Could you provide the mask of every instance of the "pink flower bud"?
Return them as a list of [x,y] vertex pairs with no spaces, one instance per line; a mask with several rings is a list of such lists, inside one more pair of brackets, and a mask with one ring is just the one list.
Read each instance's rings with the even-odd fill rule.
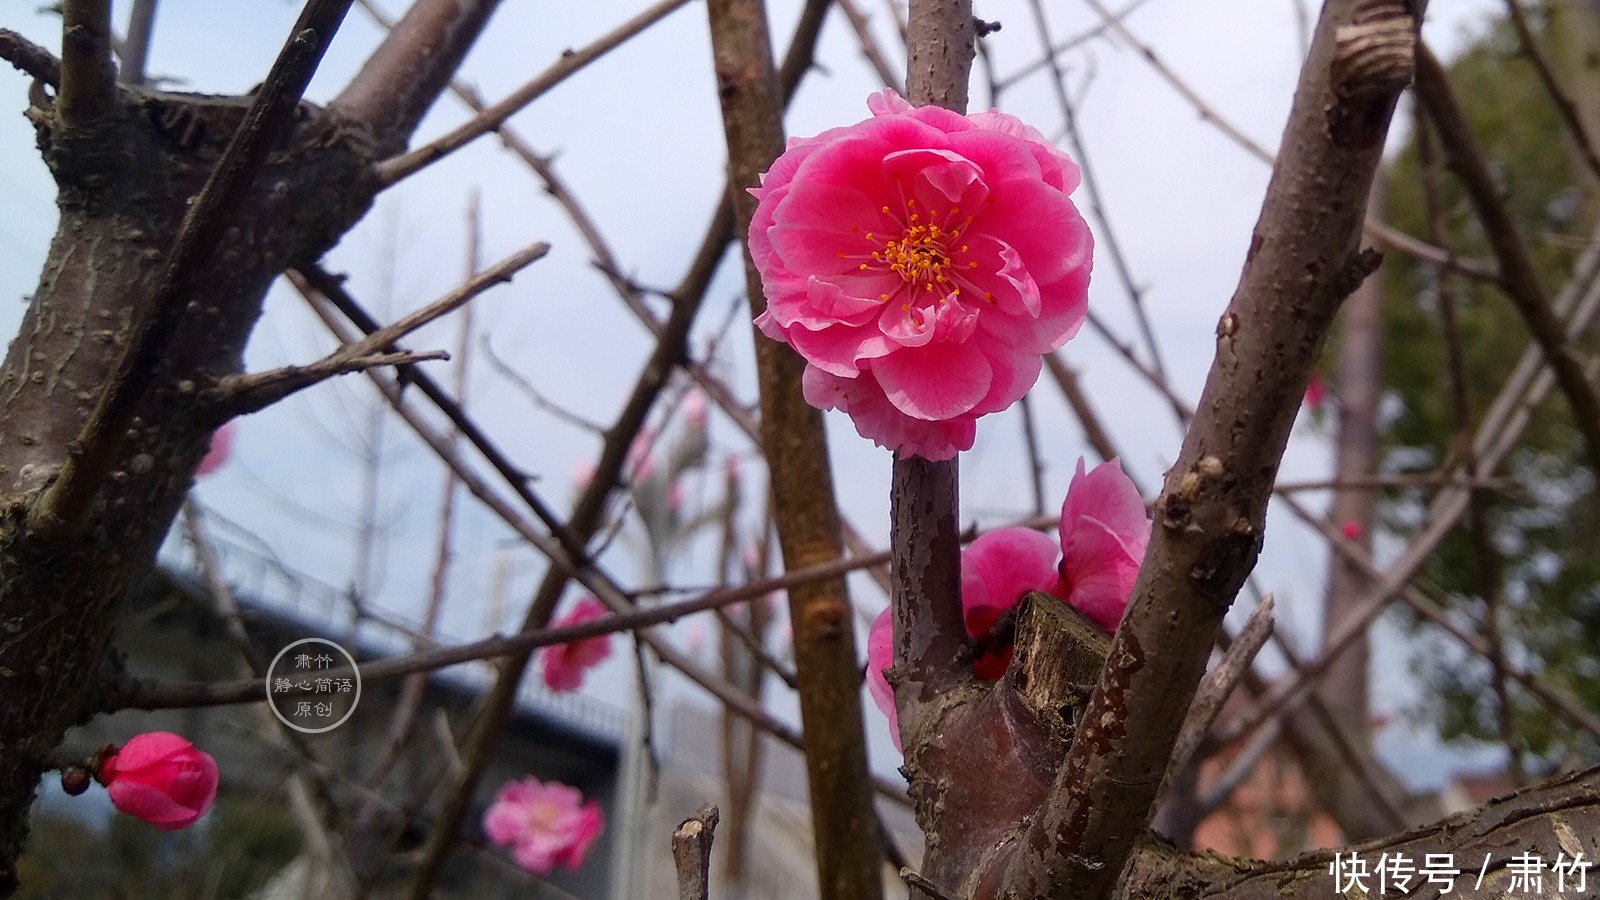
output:
[[211,437],[208,451],[201,461],[196,471],[196,477],[203,477],[213,473],[226,464],[231,456],[231,451],[236,428],[234,421],[230,420],[215,431]]
[[1304,397],[1304,405],[1315,413],[1320,411],[1325,398],[1326,386],[1318,373],[1313,370]]
[[218,768],[212,756],[195,748],[190,742],[177,735],[165,732],[153,732],[136,736],[103,760],[99,777],[117,809],[164,830],[178,830],[191,825],[204,815],[214,801],[218,785]]
[[1352,540],[1359,540],[1365,532],[1365,528],[1360,521],[1354,519],[1350,519],[1343,522],[1340,528],[1341,534],[1346,538]]
[[708,404],[706,396],[702,391],[694,390],[687,394],[683,402],[683,410],[686,418],[692,427],[698,430],[703,430],[707,427],[708,415]]

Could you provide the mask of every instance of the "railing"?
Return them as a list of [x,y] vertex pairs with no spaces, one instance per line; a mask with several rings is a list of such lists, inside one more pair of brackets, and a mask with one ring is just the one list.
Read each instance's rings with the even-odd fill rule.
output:
[[[330,635],[348,635],[354,618],[356,641],[365,653],[388,656],[408,653],[421,625],[407,617],[355,603],[350,592],[295,570],[263,550],[253,549],[212,534],[209,539],[220,570],[242,608],[253,608],[292,619]],[[518,708],[540,713],[562,724],[602,739],[620,742],[627,728],[628,712],[603,701],[575,693],[552,693],[536,678],[525,678],[518,691]],[[201,567],[193,545],[175,528],[158,553],[158,563],[176,576],[202,584]],[[471,664],[440,671],[436,677],[477,691],[486,687],[491,677],[487,664]],[[444,646],[460,642],[442,633],[432,640]]]

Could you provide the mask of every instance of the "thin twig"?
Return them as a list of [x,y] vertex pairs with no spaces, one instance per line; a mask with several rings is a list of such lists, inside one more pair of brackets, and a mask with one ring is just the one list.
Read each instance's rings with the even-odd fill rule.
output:
[[1425,46],[1419,48],[1416,72],[1416,89],[1446,151],[1448,163],[1461,182],[1472,203],[1499,264],[1502,275],[1501,286],[1539,344],[1571,408],[1575,425],[1584,438],[1591,462],[1600,471],[1600,395],[1583,371],[1583,367],[1542,287],[1527,248],[1480,147],[1454,95],[1443,67]]
[[1031,475],[1031,484],[1034,502],[1033,514],[1040,516],[1045,515],[1044,474],[1044,465],[1040,452],[1030,393],[1023,396],[1020,403],[1025,444]]
[[421,360],[449,358],[445,353],[385,352],[397,341],[430,323],[460,308],[491,287],[511,281],[513,275],[548,253],[549,244],[540,242],[518,252],[472,277],[443,297],[356,341],[342,346],[319,361],[303,366],[289,366],[265,372],[232,376],[223,379],[217,387],[218,401],[232,416],[258,410],[285,397],[336,375],[388,365],[411,365]]
[[[1491,652],[1489,658],[1500,736],[1508,754],[1508,771],[1516,788],[1524,785],[1522,746],[1515,729],[1514,712],[1507,682],[1504,648],[1499,627],[1499,612],[1503,593],[1498,552],[1490,533],[1485,498],[1480,491],[1470,493],[1468,520],[1480,590],[1486,607],[1479,632]],[[1473,432],[1465,356],[1458,321],[1456,299],[1449,265],[1437,266],[1435,276],[1438,311],[1446,344],[1448,380],[1456,429],[1455,450],[1469,479],[1481,474],[1473,447]],[[1431,241],[1447,248],[1431,132],[1418,109],[1416,127],[1418,158]],[[1537,53],[1515,0],[1508,0],[1526,46]]]
[[159,365],[183,319],[203,266],[214,254],[275,141],[286,126],[352,0],[309,0],[243,119],[184,220],[161,275],[106,384],[110,387],[98,398],[56,480],[29,513],[29,528],[62,537],[74,534],[87,524],[92,501],[114,464],[138,404],[155,379]]
[[[1052,79],[1052,86],[1081,175],[1091,213],[1099,226],[1098,231],[1125,293],[1128,298],[1146,345],[1153,371],[1164,382],[1166,378],[1164,363],[1144,304],[1143,289],[1136,284],[1120,244],[1116,238],[1102,201],[1102,193],[1096,180],[1078,124],[1075,105],[1067,93],[1064,73],[1052,51],[1049,26],[1041,0],[1030,0],[1030,5]],[[1119,28],[1121,23],[1109,17],[1109,13],[1102,13]]]
[[494,351],[490,335],[484,333],[479,341],[491,368],[515,386],[536,406],[550,413],[559,419],[590,433],[603,437],[605,433],[604,427],[585,418],[548,399],[508,363],[500,358]]
[[869,21],[853,0],[833,0],[845,15],[857,37],[863,54],[869,62],[884,85],[899,94],[904,95],[905,91],[889,64],[886,57],[871,31]]
[[510,117],[573,74],[648,28],[672,12],[686,4],[689,0],[662,0],[580,50],[564,52],[560,60],[503,100],[489,107],[471,120],[432,142],[414,150],[378,164],[375,169],[379,183],[386,187],[443,158],[473,140],[497,129]]
[[1179,775],[1190,763],[1227,699],[1239,682],[1249,671],[1257,654],[1273,632],[1273,597],[1269,593],[1253,610],[1246,624],[1219,663],[1201,683],[1190,706],[1168,762],[1161,789],[1157,793],[1151,807],[1159,809]]
[[1519,0],[1506,0],[1509,17],[1518,35],[1522,49],[1556,108],[1582,160],[1596,178],[1600,180],[1600,159],[1590,135],[1584,125],[1575,102],[1556,77],[1553,67],[1532,33]]

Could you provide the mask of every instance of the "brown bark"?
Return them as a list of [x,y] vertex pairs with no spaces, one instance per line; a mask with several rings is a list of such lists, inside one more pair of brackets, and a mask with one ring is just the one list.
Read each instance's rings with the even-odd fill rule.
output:
[[1150,805],[1221,620],[1259,553],[1267,501],[1296,410],[1336,309],[1376,264],[1375,254],[1356,253],[1366,198],[1396,99],[1411,75],[1416,22],[1403,2],[1333,0],[1326,6],[1306,65],[1238,290],[1219,324],[1217,353],[1193,423],[1156,506],[1156,526],[1125,618],[1115,635],[1103,673],[1047,803],[1023,834],[1005,870],[1004,889],[1025,896],[1101,897],[1108,893],[1149,819]]
[[[119,364],[172,285],[172,258],[192,205],[251,106],[250,99],[122,91],[109,83],[109,42],[91,29],[67,34],[68,64],[60,70],[68,81],[87,71],[96,76],[65,92],[67,102],[30,109],[43,155],[59,187],[60,224],[18,336],[0,367],[0,619],[5,622],[0,661],[0,897],[16,889],[15,861],[27,832],[27,814],[48,754],[67,729],[107,705],[102,687],[119,672],[109,641],[125,597],[141,581],[226,410],[208,390],[240,370],[243,347],[271,281],[287,266],[314,260],[364,214],[376,189],[370,128],[334,111],[294,105],[247,188],[226,205],[229,225],[187,263],[188,293],[166,320],[165,353],[130,375],[143,386],[130,395],[125,427],[85,493],[88,516],[81,527],[47,533],[30,528],[29,517],[80,445],[75,442],[89,417],[131,373],[118,374]],[[286,53],[299,53],[328,36],[296,32]],[[477,32],[464,29],[438,50],[463,52]],[[94,3],[68,26],[100,22]],[[408,101],[425,107],[434,96],[415,94]]]
[[[881,896],[879,832],[871,805],[852,611],[844,581],[836,578],[790,589],[789,599],[802,721],[806,740],[806,761],[820,896],[825,900],[873,900]],[[792,570],[841,555],[843,545],[821,412],[805,402],[800,385],[805,364],[798,354],[754,333],[761,408],[761,434],[770,473],[774,518],[786,569]],[[756,201],[747,192],[783,150],[782,94],[771,52],[764,6],[759,0],[708,0],[712,48],[726,135],[737,234],[748,232]],[[744,257],[747,293],[753,314],[765,309],[760,276],[746,250]]]

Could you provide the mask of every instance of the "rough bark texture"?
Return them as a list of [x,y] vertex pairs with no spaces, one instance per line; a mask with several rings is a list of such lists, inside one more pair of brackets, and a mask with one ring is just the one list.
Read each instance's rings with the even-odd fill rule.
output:
[[[871,801],[852,610],[842,577],[795,587],[788,591],[820,893],[822,900],[874,900],[881,896],[881,845]],[[787,571],[836,558],[844,551],[821,412],[806,403],[800,386],[805,363],[796,353],[754,332],[761,408],[761,435],[770,471],[773,511]],[[764,7],[760,0],[708,0],[713,56],[729,152],[729,176],[738,235],[748,232],[756,201],[747,192],[783,150],[782,93],[773,61]],[[764,310],[761,279],[746,249],[744,256],[747,293],[753,314]]]
[[1007,864],[1003,886],[1018,896],[1106,896],[1145,827],[1174,739],[1204,668],[1220,621],[1257,558],[1272,482],[1312,368],[1338,306],[1376,264],[1375,255],[1356,252],[1367,195],[1396,99],[1412,74],[1416,23],[1403,2],[1330,0],[1322,14],[1238,288],[1218,327],[1218,350],[1196,414],[1157,504],[1154,533],[1127,613],[1112,642],[1108,661],[1050,796]]
[[242,100],[126,90],[93,125],[68,130],[48,111],[37,116],[40,149],[58,182],[61,219],[40,283],[0,372],[0,671],[0,894],[12,880],[43,755],[97,706],[98,675],[117,664],[107,651],[121,603],[142,577],[177,511],[220,417],[197,400],[200,394],[240,368],[242,349],[271,281],[290,263],[313,260],[362,215],[371,200],[370,149],[337,118],[303,105],[199,278],[204,287],[186,307],[171,347],[140,406],[110,478],[100,489],[87,531],[63,542],[46,540],[26,528],[28,509],[51,483],[111,372],[138,317],[143,314],[186,211],[248,105]]

